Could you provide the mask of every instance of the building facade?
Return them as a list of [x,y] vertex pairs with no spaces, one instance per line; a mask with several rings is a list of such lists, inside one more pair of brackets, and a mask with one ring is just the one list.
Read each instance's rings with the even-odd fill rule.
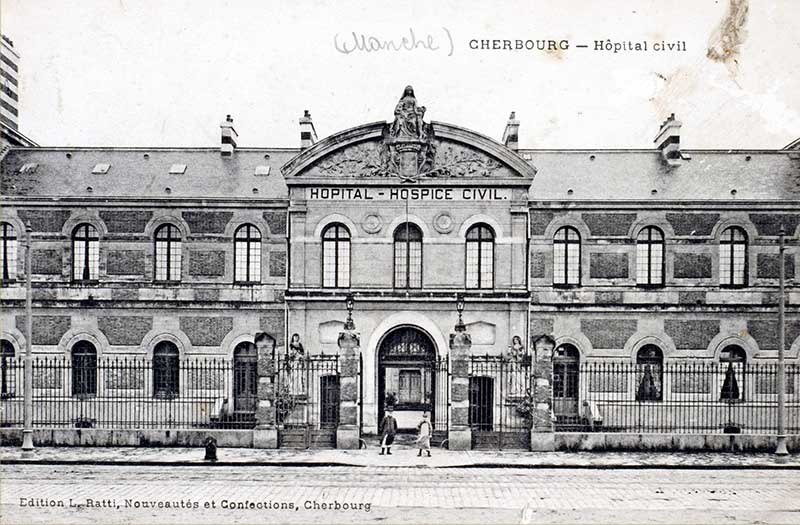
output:
[[[588,410],[612,428],[616,412],[632,402],[666,405],[682,396],[708,394],[710,404],[729,399],[736,381],[737,401],[773,402],[776,390],[757,381],[746,384],[744,366],[776,363],[778,344],[779,233],[784,228],[787,288],[786,357],[795,366],[800,354],[800,293],[793,281],[800,253],[800,156],[795,149],[746,151],[682,150],[679,123],[672,116],[661,125],[653,150],[519,150],[517,121],[512,113],[501,142],[450,124],[427,121],[410,87],[396,105],[394,120],[355,127],[318,141],[309,113],[300,120],[301,148],[239,148],[232,118],[221,123],[221,148],[11,148],[2,158],[3,285],[0,289],[3,356],[20,356],[25,347],[23,243],[26,223],[32,229],[33,349],[37,356],[59,357],[85,368],[107,358],[148,360],[147,377],[126,387],[142,398],[184,398],[207,419],[219,416],[219,397],[252,424],[280,425],[294,419],[310,425],[338,424],[340,385],[318,363],[341,352],[341,334],[347,331],[347,296],[359,343],[355,421],[361,435],[375,434],[387,407],[392,405],[401,428],[412,429],[424,410],[432,412],[437,432],[461,425],[473,429],[473,446],[492,445],[497,433],[530,432],[532,415],[519,408],[545,391],[556,426],[585,425]],[[61,390],[64,398],[118,396],[123,388],[108,370],[87,392],[74,389],[86,376],[37,377],[35,388]],[[215,395],[196,375],[180,376],[155,370],[189,361],[228,361],[229,386]],[[698,385],[669,375],[668,366],[688,363],[720,367]],[[548,383],[541,389],[536,343],[547,339],[555,348]],[[623,364],[631,369],[595,385],[587,365]],[[459,315],[470,340],[466,355],[451,355]],[[265,332],[274,343],[273,365],[265,365],[254,339]],[[800,376],[790,374],[786,393],[795,413]],[[674,404],[669,413],[680,414],[692,403]]]

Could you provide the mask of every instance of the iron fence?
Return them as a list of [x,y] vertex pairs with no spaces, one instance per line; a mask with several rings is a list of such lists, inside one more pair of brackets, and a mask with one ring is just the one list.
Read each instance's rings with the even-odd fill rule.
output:
[[287,428],[297,427],[334,428],[338,425],[339,415],[339,376],[337,355],[318,355],[306,357],[294,357],[287,355],[279,357],[277,361],[276,410],[277,422]]
[[511,359],[487,355],[485,356],[473,356],[470,361],[469,395],[469,424],[472,430],[473,444],[476,448],[526,448],[529,444],[528,437],[531,425],[529,416],[530,400],[530,364],[528,360]]
[[[32,360],[33,380],[33,426],[38,427],[127,429],[226,428],[251,428],[254,424],[254,410],[255,382],[244,378],[242,366],[228,360],[212,359],[155,360],[121,357],[99,358],[94,357],[75,360],[59,357],[37,357]],[[0,427],[23,426],[24,357],[4,358],[0,370]]]
[[[557,431],[586,430],[613,432],[717,433],[776,433],[778,417],[777,364],[683,362],[663,364],[602,363],[582,363],[573,367],[554,367],[553,390]],[[786,428],[789,433],[800,433],[800,365],[786,365]]]

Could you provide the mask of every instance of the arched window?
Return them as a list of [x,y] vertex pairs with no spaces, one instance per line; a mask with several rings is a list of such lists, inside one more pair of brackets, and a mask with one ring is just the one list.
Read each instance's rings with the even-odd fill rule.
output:
[[396,288],[422,288],[422,232],[419,227],[411,223],[404,223],[397,227],[394,233],[394,246],[395,276],[394,283]]
[[14,360],[15,354],[15,350],[13,345],[10,341],[4,340],[0,340],[0,399],[6,399],[14,396],[16,392],[15,386],[15,371],[17,367]]
[[98,280],[99,256],[99,239],[97,231],[95,227],[88,223],[84,223],[77,226],[73,232],[73,280],[80,281]]
[[636,401],[661,401],[663,398],[663,351],[657,346],[652,344],[648,344],[639,349],[636,356],[637,384]]
[[179,352],[177,347],[174,343],[167,341],[161,341],[155,347],[153,353],[153,392],[155,397],[173,398],[179,396],[179,373],[180,369],[179,360]]
[[2,248],[0,251],[0,259],[2,266],[2,280],[7,281],[16,279],[17,267],[17,249],[18,245],[16,233],[14,227],[8,223],[4,222],[0,224],[0,234],[2,237]]
[[155,233],[155,281],[179,281],[181,277],[181,235],[179,229],[175,226],[171,224],[164,224],[157,229]]
[[641,286],[660,286],[664,284],[664,237],[662,231],[655,227],[649,226],[642,229],[637,238],[637,253],[636,257],[637,269],[637,284]]
[[745,369],[747,357],[745,350],[741,347],[737,345],[729,345],[721,350],[719,359],[721,365],[724,370],[724,376],[720,393],[720,399],[729,401],[744,400],[745,374]]
[[581,266],[581,241],[579,232],[575,228],[569,227],[562,227],[556,233],[554,237],[553,254],[554,263],[553,274],[553,281],[554,285],[579,285],[581,277],[580,264]]
[[720,241],[720,285],[726,287],[742,287],[747,286],[747,234],[741,227],[730,227],[725,229],[722,233]]
[[494,232],[486,224],[476,224],[467,231],[466,238],[466,288],[493,288],[494,282]]
[[261,280],[261,234],[258,228],[251,224],[244,224],[237,229],[234,235],[234,281],[238,283],[259,283]]
[[97,351],[93,344],[87,341],[80,341],[73,346],[72,351],[72,394],[78,396],[92,396],[97,394]]
[[325,227],[322,236],[322,256],[323,278],[323,287],[340,288],[346,288],[350,286],[350,244],[351,236],[349,230],[342,224],[334,223]]

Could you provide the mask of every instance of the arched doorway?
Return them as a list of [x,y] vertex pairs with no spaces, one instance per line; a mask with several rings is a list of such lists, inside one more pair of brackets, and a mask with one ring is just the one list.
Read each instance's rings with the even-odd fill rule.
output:
[[553,360],[553,398],[554,404],[553,409],[559,425],[579,424],[579,412],[578,407],[579,395],[579,365],[580,355],[578,350],[573,344],[562,344],[555,349]]
[[428,411],[436,429],[437,421],[441,421],[441,417],[437,418],[437,378],[438,364],[435,346],[430,336],[418,328],[411,326],[401,326],[388,331],[379,344],[378,351],[378,421],[382,420],[387,406],[393,405],[399,431],[414,431],[424,411]]
[[256,347],[253,343],[243,342],[237,345],[233,352],[234,390],[234,413],[238,419],[251,419],[255,412],[257,403],[257,385],[258,381],[257,368],[258,360]]

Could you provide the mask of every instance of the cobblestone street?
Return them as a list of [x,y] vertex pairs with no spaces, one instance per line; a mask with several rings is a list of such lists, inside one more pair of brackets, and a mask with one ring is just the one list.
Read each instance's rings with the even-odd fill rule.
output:
[[[203,467],[3,465],[0,469],[0,513],[3,525],[22,523],[367,523],[580,523],[800,523],[800,478],[796,470],[693,470],[647,469],[643,470],[428,468],[368,467]],[[336,505],[356,508],[335,510]]]

